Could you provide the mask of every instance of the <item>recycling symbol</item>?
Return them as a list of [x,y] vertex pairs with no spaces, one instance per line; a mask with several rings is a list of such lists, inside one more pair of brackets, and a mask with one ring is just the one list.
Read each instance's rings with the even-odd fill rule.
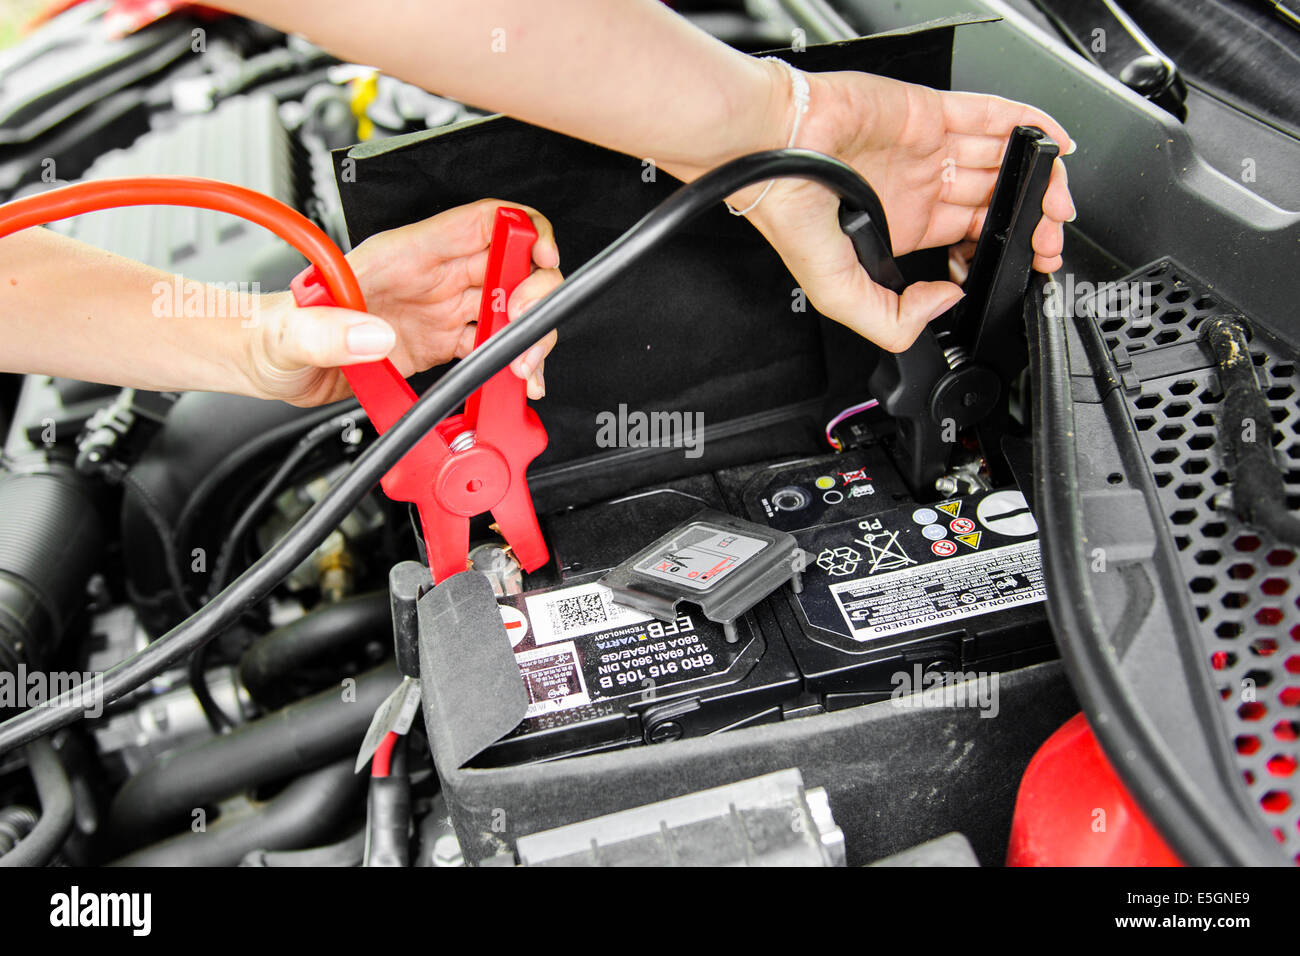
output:
[[845,576],[855,572],[861,560],[861,555],[856,549],[846,546],[827,548],[820,552],[815,562],[828,573],[833,576]]

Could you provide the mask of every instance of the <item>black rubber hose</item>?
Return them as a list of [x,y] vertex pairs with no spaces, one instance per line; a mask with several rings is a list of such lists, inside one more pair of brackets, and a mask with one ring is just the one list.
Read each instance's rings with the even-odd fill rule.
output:
[[70,622],[85,604],[85,585],[103,553],[103,533],[97,499],[99,492],[97,483],[61,463],[49,463],[29,471],[0,470],[0,669],[15,669],[20,661],[31,667],[42,667],[56,650]]
[[48,863],[60,849],[70,833],[74,818],[74,798],[71,784],[62,763],[49,739],[40,739],[27,746],[27,757],[41,808],[40,818],[25,837],[12,849],[0,856],[0,867],[23,867],[42,866]]
[[0,811],[0,856],[14,848],[23,838],[29,834],[39,819],[39,813],[28,806],[14,805]]
[[[686,224],[739,189],[772,178],[796,177],[817,181],[842,197],[847,207],[876,215],[887,247],[889,242],[879,199],[866,181],[848,165],[813,151],[792,149],[756,153],[733,161],[680,188],[521,317],[506,326],[439,379],[385,434],[375,441],[284,537],[202,609],[141,651],[104,673],[102,683],[103,702],[114,701],[176,664],[229,627],[295,569],[401,458],[480,386],[538,340],[593,301],[621,275]],[[0,754],[74,722],[83,712],[68,705],[78,699],[82,689],[77,687],[0,725]]]
[[286,701],[279,686],[282,679],[327,654],[354,646],[366,638],[389,639],[391,632],[391,611],[388,591],[375,591],[321,606],[301,617],[256,639],[244,652],[239,661],[239,676],[252,698],[262,707],[280,707]]
[[287,850],[309,847],[331,837],[361,811],[365,777],[353,773],[353,759],[349,757],[300,777],[271,799],[249,812],[221,818],[202,832],[186,832],[134,852],[115,861],[112,866],[183,866],[206,867],[236,866],[249,854],[259,850]]
[[346,699],[341,688],[331,688],[264,717],[241,726],[225,735],[174,752],[145,768],[126,781],[111,803],[107,831],[121,848],[137,846],[186,825],[194,808],[209,806],[235,793],[288,778],[350,754],[354,758],[375,711],[399,681],[395,665],[388,663],[357,677],[354,699]]

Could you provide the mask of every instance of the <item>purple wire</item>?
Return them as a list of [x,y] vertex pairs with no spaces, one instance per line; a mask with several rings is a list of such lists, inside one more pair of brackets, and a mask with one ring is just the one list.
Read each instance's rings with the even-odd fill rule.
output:
[[825,436],[829,444],[837,450],[842,450],[840,445],[832,436],[832,432],[836,426],[846,419],[860,413],[877,407],[879,403],[876,399],[870,399],[859,404],[848,407],[832,418],[825,428]]

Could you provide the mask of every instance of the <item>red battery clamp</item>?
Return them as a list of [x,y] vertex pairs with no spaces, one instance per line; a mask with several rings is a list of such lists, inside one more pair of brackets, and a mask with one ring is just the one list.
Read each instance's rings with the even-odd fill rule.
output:
[[[449,416],[405,455],[380,482],[389,498],[414,504],[420,516],[430,569],[435,583],[467,569],[470,518],[488,511],[523,568],[531,572],[549,560],[526,480],[526,468],[547,446],[547,434],[538,416],[527,404],[526,383],[505,367],[469,396],[463,414]],[[475,342],[476,349],[508,323],[506,305],[510,295],[531,272],[531,253],[538,234],[525,212],[504,206],[497,211],[489,250]],[[378,433],[384,433],[416,402],[416,394],[388,359],[341,368]],[[336,305],[314,265],[297,276],[290,286],[299,307]]]

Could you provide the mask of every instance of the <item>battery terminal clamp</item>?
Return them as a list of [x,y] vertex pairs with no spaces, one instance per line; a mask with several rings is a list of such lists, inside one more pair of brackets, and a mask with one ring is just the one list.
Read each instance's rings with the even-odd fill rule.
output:
[[[389,498],[414,504],[419,514],[432,578],[438,582],[467,569],[470,518],[488,511],[522,567],[531,572],[546,563],[548,555],[526,480],[526,468],[547,446],[547,434],[538,416],[527,404],[526,383],[504,367],[467,398],[463,413],[448,417],[405,455],[380,481]],[[475,344],[476,349],[508,324],[506,305],[510,294],[529,275],[536,230],[523,210],[502,206],[496,214],[484,279]],[[341,368],[374,427],[383,435],[417,401],[417,395],[388,359]],[[313,265],[295,278],[290,286],[298,306],[335,306],[335,301]]]
[[722,625],[729,644],[739,640],[735,620],[788,581],[797,594],[802,588],[802,572],[812,560],[788,533],[706,509],[644,548],[600,578],[600,583],[611,591],[615,601],[671,623],[675,618],[677,604],[683,600],[699,606],[707,618]]
[[[954,448],[953,429],[975,428],[995,486],[1012,480],[1000,456],[1001,439],[1010,422],[1007,400],[1027,359],[1022,312],[1033,260],[1032,235],[1040,219],[1043,201],[1058,146],[1036,127],[1017,127],[1011,135],[964,289],[967,295],[951,310],[930,324],[911,347],[901,353],[882,353],[869,379],[870,391],[897,424],[896,456],[898,467],[918,501],[936,498],[936,482],[946,474]],[[892,254],[887,221],[877,202],[876,209],[860,210],[841,207],[840,224],[852,241],[860,261],[875,282],[900,294],[906,284]]]

